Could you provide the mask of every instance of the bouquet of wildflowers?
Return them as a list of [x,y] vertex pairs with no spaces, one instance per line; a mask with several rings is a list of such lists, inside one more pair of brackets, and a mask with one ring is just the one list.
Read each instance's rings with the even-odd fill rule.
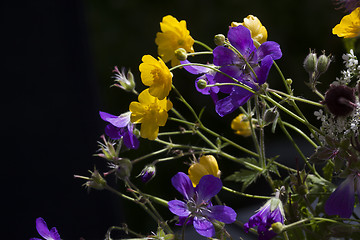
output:
[[[131,225],[111,226],[104,238],[110,240],[114,230],[128,233],[127,239],[187,239],[186,228],[194,228],[198,235],[210,239],[239,239],[228,232],[228,224],[262,240],[275,239],[330,239],[334,237],[346,239],[360,239],[359,217],[354,210],[360,199],[360,138],[359,133],[360,111],[360,67],[355,53],[356,39],[360,34],[360,1],[337,1],[339,7],[348,13],[333,29],[333,34],[343,38],[348,50],[342,55],[343,69],[323,94],[317,87],[321,75],[327,71],[335,57],[310,51],[303,62],[304,69],[309,75],[309,79],[305,84],[314,93],[314,100],[303,98],[292,87],[292,80],[284,75],[275,60],[290,57],[283,54],[280,45],[274,41],[268,41],[268,32],[257,17],[249,15],[240,22],[232,22],[226,35],[218,34],[214,36],[214,46],[209,46],[191,37],[184,20],[179,21],[171,15],[163,17],[155,42],[158,48],[158,58],[145,54],[139,67],[143,91],[138,90],[139,83],[131,72],[123,68],[114,68],[115,87],[134,94],[138,101],[129,101],[129,112],[114,114],[99,111],[100,116],[107,124],[104,135],[99,143],[99,152],[94,154],[106,161],[109,169],[104,173],[96,169],[90,171],[90,176],[75,176],[86,181],[85,186],[90,189],[107,190],[143,209],[157,224],[158,228],[144,235],[131,230]],[[136,186],[134,179],[139,178],[145,183],[163,174],[156,170],[161,163],[179,160],[186,163],[187,172],[180,172],[170,169],[172,177],[168,180],[179,194],[164,199]],[[268,156],[265,150],[265,133],[268,138],[275,137],[275,132],[283,134],[300,156],[295,169],[278,161],[278,156]],[[235,198],[261,199],[263,203],[246,222],[240,222],[236,210],[239,206],[229,205],[220,198],[225,191]],[[176,87],[185,79],[176,78],[179,71],[187,72],[192,78],[192,85],[199,94],[207,95],[210,107],[196,111],[183,94],[188,89]],[[216,113],[214,121],[232,113],[236,116],[228,125],[235,133],[253,144],[253,148],[246,147],[220,132],[225,126],[212,130],[206,123],[208,110]],[[38,232],[45,239],[61,239],[55,227],[49,230],[43,218],[37,218],[36,225]],[[261,192],[250,194],[246,191],[260,178],[265,180],[273,194],[265,195]],[[312,154],[306,155],[294,139],[295,135],[302,138],[313,147]],[[283,83],[283,89],[272,89],[268,77],[272,70]],[[314,122],[309,122],[299,105],[316,108]],[[217,161],[225,165],[230,162],[238,167],[230,174],[222,175]],[[124,185],[124,190],[108,184],[109,180],[115,178]],[[147,152],[143,150],[150,141],[158,147]],[[166,219],[161,213],[164,209],[173,215]],[[131,171],[134,165],[141,166],[142,172]],[[207,62],[197,61],[199,55],[203,55]],[[233,182],[235,187],[225,186],[229,182]],[[129,152],[133,153],[133,158],[126,157]]]

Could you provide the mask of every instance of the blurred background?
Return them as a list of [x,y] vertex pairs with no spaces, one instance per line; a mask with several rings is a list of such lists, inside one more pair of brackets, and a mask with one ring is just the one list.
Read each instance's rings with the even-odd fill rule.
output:
[[[226,34],[231,21],[242,22],[247,15],[252,14],[258,17],[267,29],[270,40],[279,42],[284,56],[277,62],[286,78],[292,78],[296,95],[318,100],[304,84],[308,76],[301,66],[311,47],[320,54],[322,50],[336,57],[329,70],[321,79],[320,90],[325,91],[330,83],[337,77],[342,66],[341,56],[344,50],[341,39],[332,35],[331,30],[345,14],[335,9],[330,0],[315,1],[311,0],[275,1],[211,0],[153,1],[139,0],[55,0],[51,1],[35,0],[30,1],[5,1],[1,3],[2,33],[3,44],[1,53],[3,57],[2,72],[3,131],[3,149],[1,183],[5,226],[2,232],[2,238],[25,239],[39,236],[35,228],[35,218],[42,216],[50,227],[56,226],[63,239],[103,239],[108,227],[127,222],[130,228],[145,234],[156,230],[156,225],[133,203],[125,201],[106,191],[87,191],[82,185],[84,181],[74,178],[74,174],[87,176],[94,167],[107,171],[103,159],[91,156],[98,150],[97,144],[106,124],[99,117],[98,110],[118,115],[128,110],[128,104],[137,97],[118,89],[108,87],[113,84],[112,71],[114,66],[130,68],[137,79],[139,93],[144,87],[140,81],[138,69],[142,56],[146,54],[157,56],[157,50],[154,40],[163,16],[170,14],[180,20],[186,20],[192,37],[214,47],[213,36],[219,33]],[[209,127],[224,126],[223,132],[244,146],[249,146],[249,140],[232,134],[229,124],[235,113],[220,119],[215,112],[210,98],[199,94],[193,87],[195,77],[178,70],[173,82],[189,101],[198,103],[193,107],[198,111],[206,105],[206,121]],[[133,180],[146,192],[156,192],[167,201],[180,196],[172,187],[169,180],[177,171],[187,171],[186,157],[174,163],[159,164],[157,177],[147,184],[143,184],[137,179]],[[289,151],[283,138],[271,136],[267,150],[269,156],[282,155],[281,160],[295,166],[296,153]],[[224,198],[232,202],[232,207],[240,212],[239,219],[245,221],[263,202],[240,198],[234,202],[234,197],[224,193]],[[282,89],[282,82],[273,68],[268,81],[270,87]],[[258,194],[271,194],[260,179],[248,192]],[[230,174],[234,166],[218,161],[224,177]],[[142,141],[142,151],[147,152],[160,147],[148,141]],[[141,171],[142,164],[134,167],[134,177]],[[314,109],[308,107],[307,114],[312,118]],[[312,150],[305,143],[304,148],[310,155]],[[165,208],[164,213],[167,218],[172,218]],[[227,186],[240,187],[232,182]],[[204,50],[199,46],[195,45],[195,50]],[[121,185],[110,178],[110,183]],[[233,153],[243,157],[241,153]]]

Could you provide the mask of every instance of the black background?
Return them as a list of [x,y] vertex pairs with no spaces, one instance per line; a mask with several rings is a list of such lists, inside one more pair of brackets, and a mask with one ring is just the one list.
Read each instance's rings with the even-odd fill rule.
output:
[[[331,1],[296,0],[292,1],[243,1],[239,0],[211,1],[180,1],[104,0],[100,1],[58,0],[35,0],[31,1],[8,1],[1,3],[1,37],[3,41],[1,55],[3,61],[1,74],[2,92],[2,149],[1,190],[3,221],[1,238],[24,239],[38,236],[35,227],[35,218],[42,216],[52,226],[57,227],[63,239],[102,239],[108,227],[122,223],[125,217],[130,226],[136,229],[147,229],[142,233],[149,234],[147,222],[143,219],[139,209],[132,203],[127,203],[107,192],[91,191],[89,195],[81,185],[85,182],[73,178],[74,174],[85,175],[96,166],[104,167],[104,162],[91,155],[97,151],[97,143],[105,125],[98,116],[99,109],[116,115],[128,110],[129,99],[136,98],[117,89],[108,87],[112,84],[111,71],[115,65],[131,68],[139,80],[138,66],[144,54],[156,55],[155,35],[159,30],[159,23],[164,15],[171,14],[179,20],[185,19],[192,36],[212,46],[212,37],[219,32],[225,34],[231,21],[240,21],[249,14],[257,15],[268,30],[269,39],[280,43],[284,56],[278,62],[286,77],[291,77],[299,95],[316,99],[303,84],[307,79],[307,74],[302,68],[302,62],[310,48],[331,53],[336,57],[336,61],[323,78],[322,91],[338,76],[343,50],[341,40],[331,34],[331,28],[340,21],[343,13],[335,10]],[[163,164],[164,177],[143,187],[149,191],[179,171],[186,171],[186,165],[175,169],[169,164]],[[196,100],[200,106],[195,106],[197,110],[207,104],[208,117],[216,117],[209,99],[191,90],[187,94],[189,101]],[[209,126],[227,125],[235,114],[216,121],[209,120]],[[193,84],[192,79],[177,81],[179,88]],[[281,86],[280,78],[274,77],[270,83],[271,87]],[[162,190],[163,197],[169,200],[179,195],[167,194]],[[244,201],[233,207],[239,209],[247,206]],[[142,140],[143,145],[151,149],[151,143]],[[251,191],[261,194],[255,186]],[[179,73],[181,77],[192,77],[183,73]],[[271,154],[277,154],[276,149],[270,149]],[[144,88],[138,80],[139,91]],[[240,139],[240,143],[246,144],[246,140]],[[292,162],[296,156],[290,154]],[[142,169],[136,169],[136,174]]]

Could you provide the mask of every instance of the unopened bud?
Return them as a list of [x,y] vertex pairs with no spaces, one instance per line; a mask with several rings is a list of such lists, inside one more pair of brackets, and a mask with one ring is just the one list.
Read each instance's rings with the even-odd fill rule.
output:
[[124,90],[129,92],[134,90],[135,88],[135,83],[134,76],[130,70],[125,74],[125,67],[121,68],[121,73],[119,70],[115,65],[115,67],[113,71],[115,74],[114,79],[115,77],[115,82],[117,82],[117,83],[112,85],[120,88]]
[[115,173],[117,177],[123,180],[125,180],[130,177],[132,168],[132,164],[130,160],[125,158],[123,159],[121,159],[117,164],[117,171]]
[[291,80],[293,79],[288,78],[287,80],[286,78],[286,83],[289,85],[291,85],[293,81]]
[[175,55],[177,59],[181,61],[185,61],[187,58],[187,53],[185,49],[183,48],[177,48],[179,49],[175,50]]
[[199,79],[197,82],[197,86],[199,89],[203,89],[207,87],[207,81],[203,79]]
[[274,121],[278,116],[278,113],[276,108],[270,108],[272,109],[267,109],[265,112],[264,116],[264,120],[266,123],[270,123]]
[[319,75],[322,74],[327,71],[328,68],[332,60],[332,58],[329,54],[329,56],[326,56],[324,53],[318,58],[317,63],[317,71]]
[[144,168],[139,175],[141,178],[142,182],[146,182],[145,183],[149,181],[153,178],[155,177],[156,171],[155,165],[151,164],[144,167]]
[[216,34],[214,38],[214,42],[217,46],[221,46],[224,45],[226,37],[225,39],[225,36],[222,34],[218,34],[217,35]]
[[271,230],[277,234],[280,234],[283,230],[284,227],[282,223],[280,222],[275,222],[277,223],[273,223],[271,226]]
[[317,57],[316,53],[310,52],[305,59],[303,64],[304,68],[310,75],[314,73],[316,71],[317,63]]

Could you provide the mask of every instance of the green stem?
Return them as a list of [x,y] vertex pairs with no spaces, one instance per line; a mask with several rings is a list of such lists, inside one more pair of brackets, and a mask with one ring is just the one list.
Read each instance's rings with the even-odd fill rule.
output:
[[240,192],[237,191],[224,186],[223,185],[222,189],[232,193],[238,195],[245,197],[251,198],[262,199],[270,199],[271,197],[266,196],[262,196],[258,195],[248,194]]
[[213,50],[213,49],[204,43],[200,41],[196,40],[194,40],[194,43],[200,45],[208,50],[212,52]]
[[277,94],[279,94],[286,97],[287,98],[293,100],[302,102],[319,107],[324,107],[324,105],[320,103],[316,102],[306,99],[300,97],[296,97],[285,93],[274,89],[268,89],[270,88],[266,89],[275,96],[283,100],[283,98],[282,97]]
[[169,149],[165,148],[148,154],[146,155],[144,155],[131,161],[132,163],[133,164],[134,164],[140,161],[149,157],[151,157],[158,154],[168,151],[168,150]]

